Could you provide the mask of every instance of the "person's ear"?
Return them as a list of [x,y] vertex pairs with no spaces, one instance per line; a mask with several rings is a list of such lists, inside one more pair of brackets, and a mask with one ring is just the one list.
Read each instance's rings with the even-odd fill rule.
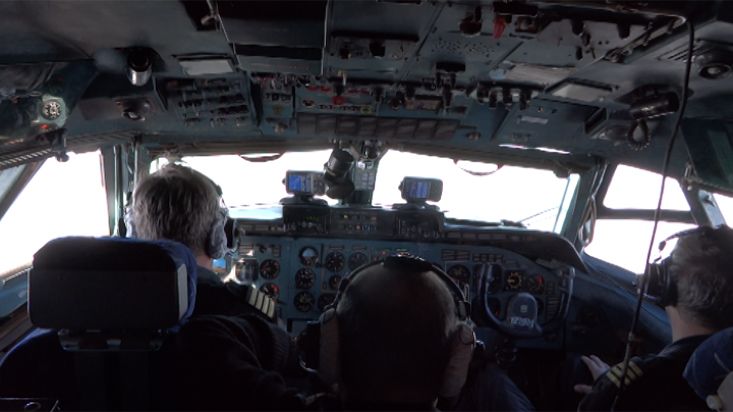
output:
[[440,393],[440,397],[451,398],[459,395],[466,381],[470,364],[473,356],[473,352],[476,344],[476,339],[474,331],[472,327],[466,323],[461,322],[451,338],[451,343],[450,354],[444,374],[443,381]]

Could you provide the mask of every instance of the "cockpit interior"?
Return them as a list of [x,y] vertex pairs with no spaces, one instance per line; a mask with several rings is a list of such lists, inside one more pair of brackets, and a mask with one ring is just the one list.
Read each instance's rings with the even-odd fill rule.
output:
[[[212,264],[223,281],[253,287],[275,303],[265,308],[292,337],[298,336],[335,298],[341,279],[364,264],[395,254],[414,254],[444,270],[468,298],[477,337],[540,410],[576,410],[579,395],[557,389],[572,354],[596,354],[615,363],[623,360],[633,319],[638,316],[633,351],[654,353],[670,341],[670,328],[663,309],[646,300],[637,308],[639,279],[660,240],[684,227],[724,225],[733,218],[733,75],[733,4],[723,1],[370,0],[82,2],[80,1],[0,1],[0,260],[0,357],[34,329],[27,311],[32,254],[52,238],[76,235],[128,237],[125,217],[137,181],[168,163],[183,162],[219,183],[228,210],[226,255]],[[38,179],[59,176],[86,155],[91,168],[65,180],[40,186],[36,198],[22,199]],[[532,302],[533,320],[518,314],[517,296]],[[87,185],[99,185],[102,194],[93,200],[76,193]],[[93,218],[104,222],[96,233],[77,231]]]

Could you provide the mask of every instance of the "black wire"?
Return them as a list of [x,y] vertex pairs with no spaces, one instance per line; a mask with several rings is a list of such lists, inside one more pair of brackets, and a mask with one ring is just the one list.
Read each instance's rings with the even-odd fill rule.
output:
[[654,215],[654,221],[651,238],[647,252],[645,272],[640,281],[639,290],[639,295],[626,345],[619,388],[616,394],[613,405],[615,407],[621,393],[623,392],[630,362],[631,350],[635,337],[635,333],[639,320],[645,294],[648,286],[649,268],[649,263],[654,245],[661,212],[662,203],[664,195],[666,178],[668,174],[671,157],[680,126],[687,104],[692,60],[694,49],[694,26],[689,18],[685,21],[688,29],[688,48],[681,102],[669,144],[666,151],[664,161],[662,173],[662,179],[658,203]]

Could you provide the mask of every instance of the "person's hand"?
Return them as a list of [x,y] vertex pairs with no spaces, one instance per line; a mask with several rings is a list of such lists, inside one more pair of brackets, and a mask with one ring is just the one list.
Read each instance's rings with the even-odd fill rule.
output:
[[[581,359],[588,368],[591,374],[594,381],[605,374],[610,369],[609,365],[602,361],[601,359],[594,355],[589,356],[581,356]],[[574,386],[575,391],[582,394],[586,394],[590,393],[592,389],[592,385],[579,384]]]

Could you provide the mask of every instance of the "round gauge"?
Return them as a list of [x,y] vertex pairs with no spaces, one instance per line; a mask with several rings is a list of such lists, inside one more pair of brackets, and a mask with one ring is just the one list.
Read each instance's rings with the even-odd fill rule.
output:
[[526,278],[526,287],[528,291],[534,294],[540,294],[544,293],[544,278],[540,275],[536,275],[534,276],[530,276]]
[[265,279],[275,279],[279,274],[280,269],[280,265],[278,261],[271,259],[267,259],[260,264],[260,275]]
[[311,293],[306,291],[302,291],[297,294],[294,298],[294,305],[297,310],[301,312],[307,312],[311,311],[315,302],[315,297]]
[[252,282],[256,280],[258,275],[259,267],[258,261],[255,259],[247,259],[245,260],[241,260],[237,263],[236,276],[236,280],[243,283],[248,282]]
[[60,102],[55,100],[50,100],[45,102],[42,107],[41,114],[45,119],[50,120],[56,120],[61,116],[62,112],[62,107]]
[[343,270],[345,266],[345,259],[344,255],[340,252],[331,252],[326,256],[324,264],[325,268],[329,271],[333,273],[337,273]]
[[329,278],[329,279],[328,283],[330,288],[335,290],[336,288],[337,290],[342,279],[342,277],[338,275],[334,275]]
[[469,283],[470,279],[470,271],[466,266],[459,264],[451,266],[447,271],[447,274],[455,281],[459,284],[465,284]]
[[506,290],[519,290],[522,286],[522,274],[516,271],[512,271],[507,274],[506,279]]
[[260,291],[264,293],[270,297],[275,300],[277,300],[279,296],[280,290],[279,286],[273,283],[268,282],[264,284],[260,287]]
[[296,288],[301,289],[310,289],[315,283],[315,274],[312,269],[306,268],[300,268],[296,273],[295,278],[295,282]]
[[352,271],[365,264],[369,261],[368,257],[365,253],[361,252],[355,252],[350,255],[348,261],[348,267],[350,271]]
[[323,312],[325,308],[333,302],[335,298],[335,294],[331,293],[325,293],[320,295],[317,302],[317,306],[319,310],[319,311]]
[[299,254],[299,259],[302,265],[307,266],[313,266],[318,260],[319,254],[317,250],[310,246],[302,248]]

